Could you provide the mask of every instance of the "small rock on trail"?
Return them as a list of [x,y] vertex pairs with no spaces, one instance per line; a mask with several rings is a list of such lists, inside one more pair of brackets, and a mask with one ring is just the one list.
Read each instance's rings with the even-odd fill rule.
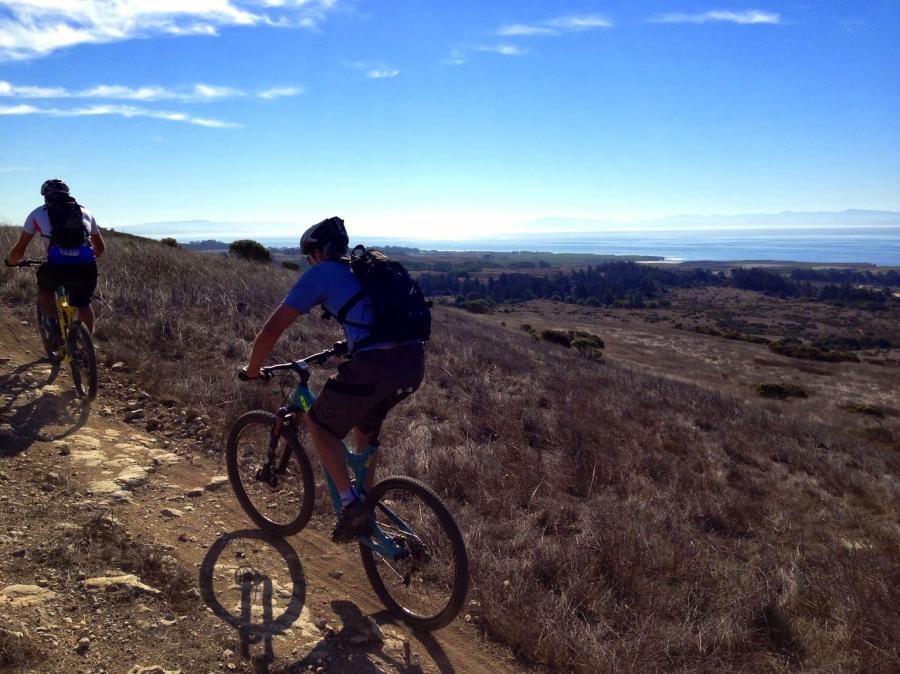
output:
[[212,477],[205,487],[205,490],[211,492],[216,491],[229,484],[229,478],[225,475],[220,475]]
[[107,592],[124,592],[133,595],[142,594],[159,595],[160,591],[150,586],[145,584],[134,574],[89,578],[84,581],[84,585],[85,589],[94,591],[103,590]]
[[55,598],[57,594],[44,587],[38,585],[16,584],[7,587],[0,591],[0,607],[20,607],[41,605]]

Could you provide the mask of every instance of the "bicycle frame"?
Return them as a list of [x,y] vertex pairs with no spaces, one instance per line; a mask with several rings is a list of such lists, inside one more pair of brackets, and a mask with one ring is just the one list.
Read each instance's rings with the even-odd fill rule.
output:
[[63,342],[61,348],[64,361],[68,362],[71,358],[67,344],[70,330],[76,319],[76,309],[70,306],[68,302],[66,292],[64,287],[60,287],[55,290],[57,313]]
[[[270,443],[270,461],[273,456],[285,422],[295,427],[298,423],[299,416],[309,411],[316,397],[308,385],[309,367],[304,363],[293,368],[300,374],[301,379],[291,394],[291,403],[278,409]],[[406,550],[398,545],[375,522],[369,535],[358,537],[360,542],[387,559],[396,560],[406,555]],[[344,458],[350,470],[356,485],[364,485],[376,447],[371,445],[362,453],[352,452],[342,440],[341,445]],[[343,508],[339,491],[331,477],[323,467],[324,476],[335,513],[339,515]],[[399,516],[379,502],[378,507],[401,531],[414,535],[413,531]],[[286,465],[287,453],[281,461]]]

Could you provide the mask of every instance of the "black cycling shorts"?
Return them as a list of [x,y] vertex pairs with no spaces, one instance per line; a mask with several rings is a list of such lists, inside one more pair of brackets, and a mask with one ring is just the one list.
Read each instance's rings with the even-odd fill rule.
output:
[[62,265],[45,262],[38,267],[37,274],[38,287],[44,290],[54,291],[61,286],[65,286],[69,304],[74,307],[79,308],[87,307],[90,303],[97,283],[97,267],[95,263],[85,264],[68,264]]
[[371,442],[376,442],[383,422],[391,409],[419,388],[424,376],[425,364],[424,345],[417,343],[386,349],[376,349],[359,352],[350,360],[340,365],[337,374],[330,377],[308,413],[318,425],[337,437],[343,438],[354,426],[369,435]]

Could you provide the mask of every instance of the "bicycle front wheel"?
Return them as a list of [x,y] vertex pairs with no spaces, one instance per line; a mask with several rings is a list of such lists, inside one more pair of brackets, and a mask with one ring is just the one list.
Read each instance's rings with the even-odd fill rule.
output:
[[38,304],[36,314],[38,328],[42,343],[49,360],[53,363],[57,363],[61,360],[62,340],[58,321],[54,315],[50,320],[46,320],[44,313]]
[[68,347],[70,355],[73,379],[76,392],[79,398],[91,402],[96,396],[98,388],[98,374],[95,350],[90,333],[83,323],[76,321],[73,325],[69,334]]
[[226,461],[229,480],[241,507],[254,523],[266,532],[282,537],[295,534],[305,527],[313,511],[315,482],[311,465],[294,432],[286,427],[278,441],[273,459],[269,460],[271,434],[276,418],[274,414],[260,410],[244,413],[232,426],[226,444]]
[[[360,549],[363,566],[375,592],[390,611],[416,629],[430,631],[442,628],[452,622],[464,604],[469,584],[468,558],[463,538],[454,519],[440,498],[426,485],[409,477],[391,477],[377,483],[366,497],[366,502],[371,505],[378,528],[399,552],[396,559],[361,542]],[[370,538],[378,547],[377,535]]]

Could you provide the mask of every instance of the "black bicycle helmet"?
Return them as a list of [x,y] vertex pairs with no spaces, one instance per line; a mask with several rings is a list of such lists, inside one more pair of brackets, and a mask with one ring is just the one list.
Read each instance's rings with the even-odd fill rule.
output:
[[302,236],[300,243],[301,252],[304,256],[311,254],[313,250],[320,249],[328,254],[343,253],[349,244],[349,239],[342,219],[336,216],[324,220],[307,229]]
[[48,179],[42,184],[40,194],[45,197],[57,195],[68,195],[70,191],[68,185],[60,179],[56,178],[52,179]]

